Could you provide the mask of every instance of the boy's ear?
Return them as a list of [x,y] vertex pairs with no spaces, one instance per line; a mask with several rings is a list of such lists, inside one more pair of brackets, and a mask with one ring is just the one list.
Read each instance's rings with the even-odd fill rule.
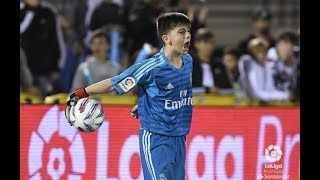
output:
[[163,35],[162,38],[163,42],[166,44],[172,45],[172,43],[171,38],[167,35]]

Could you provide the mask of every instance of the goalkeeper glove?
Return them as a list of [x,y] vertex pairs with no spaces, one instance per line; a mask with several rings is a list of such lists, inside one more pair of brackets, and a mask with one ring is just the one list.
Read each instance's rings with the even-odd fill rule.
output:
[[135,105],[131,110],[130,112],[132,117],[136,117],[134,118],[139,119],[138,114],[138,105]]
[[70,119],[70,113],[71,107],[76,105],[77,101],[82,98],[88,97],[89,96],[85,90],[85,88],[80,88],[78,89],[74,92],[70,94],[68,98],[67,103],[65,110],[65,116],[69,124],[72,126],[72,123]]

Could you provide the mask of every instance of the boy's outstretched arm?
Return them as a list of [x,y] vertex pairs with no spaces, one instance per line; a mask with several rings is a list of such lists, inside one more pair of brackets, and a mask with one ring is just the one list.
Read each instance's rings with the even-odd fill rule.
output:
[[112,86],[111,78],[107,78],[109,79],[106,79],[91,85],[85,88],[86,93],[89,95],[93,95],[107,93],[113,92],[115,89],[113,85]]

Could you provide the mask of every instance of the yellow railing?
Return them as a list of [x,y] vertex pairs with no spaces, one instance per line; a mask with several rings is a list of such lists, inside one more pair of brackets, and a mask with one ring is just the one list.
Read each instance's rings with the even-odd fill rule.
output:
[[[257,101],[249,102],[243,99],[239,99],[234,96],[207,95],[194,95],[193,100],[193,104],[196,106],[220,106],[224,107],[231,106],[237,106],[241,107],[252,106],[261,106]],[[65,104],[68,98],[68,94],[63,93],[47,96],[43,101],[38,97],[25,93],[20,93],[20,104]],[[91,97],[99,100],[102,104],[109,105],[133,105],[137,103],[137,97],[130,95],[100,95]],[[282,106],[289,107],[299,106],[301,104],[298,102],[288,102],[272,101],[262,106],[284,107]]]
[[20,104],[38,104],[42,103],[42,101],[40,97],[27,93],[20,93]]

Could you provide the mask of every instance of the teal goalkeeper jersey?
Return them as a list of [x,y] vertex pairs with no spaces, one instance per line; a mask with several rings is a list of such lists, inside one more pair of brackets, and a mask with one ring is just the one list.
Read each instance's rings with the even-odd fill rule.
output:
[[190,129],[192,114],[192,57],[188,54],[182,55],[183,61],[183,66],[179,69],[174,67],[167,59],[162,48],[159,53],[156,54],[152,57],[130,67],[122,73],[112,78],[112,83],[118,93],[123,94],[131,90],[134,86],[138,85],[138,113],[142,128],[153,133],[170,136],[179,136],[188,134]]

